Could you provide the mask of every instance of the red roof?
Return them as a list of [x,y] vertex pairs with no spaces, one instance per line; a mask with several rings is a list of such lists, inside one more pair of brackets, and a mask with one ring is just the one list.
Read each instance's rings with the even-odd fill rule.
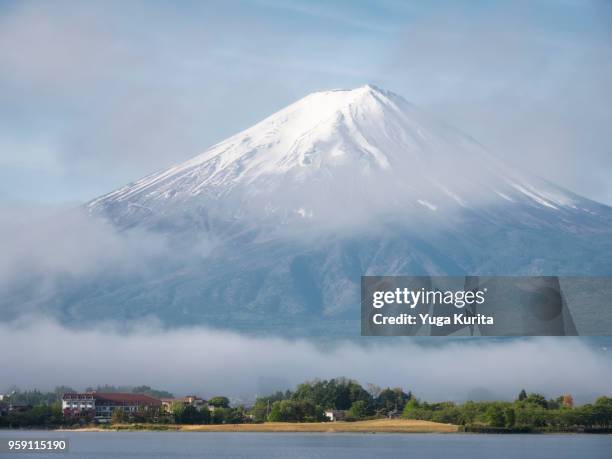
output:
[[146,395],[129,393],[102,393],[96,392],[94,397],[98,400],[103,400],[127,404],[131,404],[135,403],[139,404],[160,405],[161,401],[152,397]]
[[64,394],[63,399],[68,400],[81,400],[84,398],[92,398],[98,401],[103,401],[126,405],[161,405],[161,401],[152,397],[143,394],[123,393],[112,393],[90,392],[85,393],[68,393]]
[[95,392],[87,392],[83,393],[71,392],[67,392],[69,393],[64,393],[62,398],[65,400],[68,399],[78,400],[83,399],[90,399],[94,397],[95,397]]

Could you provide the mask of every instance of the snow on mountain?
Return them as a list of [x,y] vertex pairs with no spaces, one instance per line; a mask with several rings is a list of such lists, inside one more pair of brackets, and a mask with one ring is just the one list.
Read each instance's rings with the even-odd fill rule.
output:
[[521,203],[538,208],[594,210],[588,202],[545,182],[508,167],[470,137],[434,119],[397,95],[369,85],[352,90],[321,91],[311,94],[270,116],[259,123],[213,146],[201,154],[181,164],[151,175],[91,202],[88,207],[91,212],[104,214],[120,225],[142,224],[144,220],[169,218],[203,208],[209,217],[235,220],[272,219],[286,223],[306,220],[355,222],[356,217],[413,212],[433,212],[460,207],[467,208]]
[[496,275],[543,274],[612,275],[612,210],[522,171],[530,167],[509,167],[473,139],[428,115],[393,93],[367,85],[354,90],[317,91],[183,163],[151,175],[90,202],[86,207],[89,213],[109,220],[121,231],[150,231],[168,238],[172,250],[156,262],[147,262],[147,272],[125,277],[114,271],[98,277],[62,279],[61,292],[44,299],[26,297],[31,292],[25,285],[11,300],[11,304],[33,304],[69,321],[101,319],[136,319],[153,315],[169,325],[201,323],[252,332],[263,331],[288,334],[353,336],[359,333],[359,284],[361,275],[478,274]]

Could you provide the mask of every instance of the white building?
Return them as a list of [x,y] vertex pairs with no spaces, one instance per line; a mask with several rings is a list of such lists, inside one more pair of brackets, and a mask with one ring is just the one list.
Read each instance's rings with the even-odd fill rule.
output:
[[326,410],[324,414],[332,422],[344,420],[346,418],[347,412],[346,410]]
[[62,410],[65,417],[78,417],[90,419],[106,420],[111,418],[112,414],[115,410],[121,410],[128,414],[132,414],[144,410],[161,407],[161,401],[151,397],[142,394],[120,393],[109,393],[88,392],[84,393],[65,393],[62,399]]

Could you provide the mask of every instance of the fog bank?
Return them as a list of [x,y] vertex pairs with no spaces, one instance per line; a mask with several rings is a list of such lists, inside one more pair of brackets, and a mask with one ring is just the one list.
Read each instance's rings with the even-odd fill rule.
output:
[[425,344],[391,338],[383,341],[358,343],[345,341],[327,344],[323,347],[307,340],[255,337],[204,328],[162,329],[147,321],[126,333],[111,324],[99,324],[88,330],[67,329],[55,322],[42,319],[21,319],[16,322],[0,324],[0,391],[14,384],[22,388],[52,389],[56,385],[64,384],[80,389],[104,384],[121,385],[148,385],[169,390],[177,394],[195,393],[204,396],[219,394],[247,398],[279,389],[291,388],[304,380],[345,376],[381,386],[401,386],[422,398],[432,400],[464,400],[468,398],[512,398],[524,387],[529,391],[539,391],[550,397],[570,392],[579,401],[587,401],[599,395],[612,393],[612,365],[606,348],[593,349],[576,338],[543,338],[495,341],[484,339],[457,342],[434,337]]

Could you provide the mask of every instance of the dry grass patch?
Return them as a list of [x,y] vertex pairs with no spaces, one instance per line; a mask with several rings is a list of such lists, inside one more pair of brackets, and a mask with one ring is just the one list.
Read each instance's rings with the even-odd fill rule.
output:
[[417,420],[393,419],[379,419],[374,420],[351,422],[302,423],[269,422],[261,424],[235,424],[213,425],[180,425],[180,431],[223,432],[344,432],[369,433],[373,432],[402,433],[446,433],[457,432],[456,425]]

